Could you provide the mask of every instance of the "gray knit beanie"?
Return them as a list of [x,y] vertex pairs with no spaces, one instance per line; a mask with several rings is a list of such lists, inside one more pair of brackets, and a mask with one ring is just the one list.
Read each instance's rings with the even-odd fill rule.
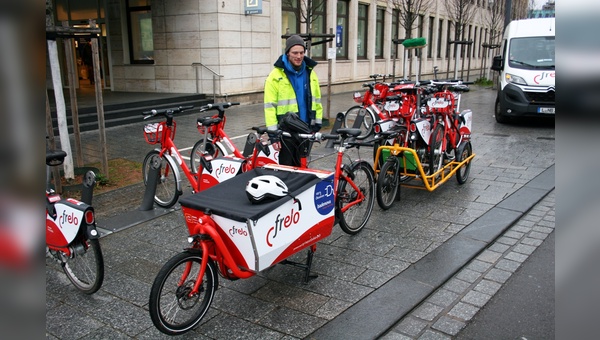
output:
[[305,45],[304,40],[300,35],[291,35],[286,41],[285,54],[287,54],[291,48],[292,47],[296,45],[301,45],[306,49]]

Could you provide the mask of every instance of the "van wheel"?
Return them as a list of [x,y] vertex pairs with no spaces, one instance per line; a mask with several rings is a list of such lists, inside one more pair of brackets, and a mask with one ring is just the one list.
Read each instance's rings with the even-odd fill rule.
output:
[[504,115],[501,110],[501,107],[499,99],[497,97],[495,104],[495,111],[494,109],[495,114],[495,118],[498,123],[507,123],[509,120],[509,118]]

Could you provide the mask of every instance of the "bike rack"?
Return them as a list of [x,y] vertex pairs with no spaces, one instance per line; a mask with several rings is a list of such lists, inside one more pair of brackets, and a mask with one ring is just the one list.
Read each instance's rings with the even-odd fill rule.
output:
[[148,211],[153,209],[154,202],[154,198],[159,178],[159,170],[161,165],[161,161],[159,155],[153,155],[150,161],[150,170],[148,174],[145,191],[142,203],[139,210],[144,211]]
[[89,205],[92,205],[93,195],[93,188],[95,187],[96,181],[96,176],[94,172],[90,170],[88,171],[87,171],[83,180],[83,187],[81,193],[81,201]]
[[379,160],[382,150],[386,149],[390,150],[390,156],[400,157],[403,164],[403,169],[406,169],[406,158],[403,153],[407,152],[411,153],[416,163],[417,173],[411,173],[404,170],[401,174],[422,180],[423,185],[414,185],[402,183],[401,186],[420,189],[425,189],[431,192],[444,183],[456,173],[460,167],[464,166],[474,158],[475,154],[473,153],[463,161],[450,161],[437,171],[430,175],[426,175],[419,158],[415,150],[410,148],[395,145],[393,146],[379,146],[374,163],[374,170],[376,175],[378,175],[380,171],[378,168]]
[[[336,133],[336,132],[342,125],[344,120],[345,112],[338,112],[336,116],[336,118],[333,125],[331,129],[331,133]],[[335,144],[335,140],[331,139],[329,139],[326,144],[326,148],[333,148],[334,144]],[[360,120],[360,124],[362,124],[362,120],[364,119],[364,114],[361,118],[357,118],[357,121]]]

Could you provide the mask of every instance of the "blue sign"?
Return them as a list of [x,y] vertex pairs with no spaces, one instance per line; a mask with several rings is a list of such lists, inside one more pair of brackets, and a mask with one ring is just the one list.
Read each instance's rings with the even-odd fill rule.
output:
[[334,209],[335,205],[333,183],[333,175],[324,180],[316,184],[314,194],[314,202],[316,210],[322,215],[327,215]]
[[336,30],[336,47],[338,47],[338,48],[343,46],[343,26],[339,25],[337,25]]
[[247,15],[252,14],[262,14],[262,0],[245,0],[244,5],[245,14]]

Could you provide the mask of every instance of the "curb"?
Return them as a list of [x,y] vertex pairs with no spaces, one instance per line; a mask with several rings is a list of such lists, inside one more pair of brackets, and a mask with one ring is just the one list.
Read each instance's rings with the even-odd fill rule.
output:
[[[467,264],[550,192],[555,186],[555,165],[552,165],[526,184],[462,230],[442,245],[415,263],[398,275],[307,337],[313,339],[374,339],[381,336]],[[394,301],[399,303],[389,303]]]

